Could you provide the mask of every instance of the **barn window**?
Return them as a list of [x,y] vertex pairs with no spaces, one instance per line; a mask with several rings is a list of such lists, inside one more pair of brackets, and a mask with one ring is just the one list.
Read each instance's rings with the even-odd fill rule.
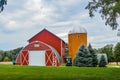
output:
[[78,35],[77,38],[80,38],[80,35]]
[[35,42],[34,47],[40,47],[40,46],[37,42],[36,44]]

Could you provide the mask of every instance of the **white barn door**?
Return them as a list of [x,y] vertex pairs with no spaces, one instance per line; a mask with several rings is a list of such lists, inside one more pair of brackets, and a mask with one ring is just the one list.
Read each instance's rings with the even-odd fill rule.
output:
[[46,66],[45,63],[45,51],[43,50],[41,51],[29,51],[29,65],[34,66]]

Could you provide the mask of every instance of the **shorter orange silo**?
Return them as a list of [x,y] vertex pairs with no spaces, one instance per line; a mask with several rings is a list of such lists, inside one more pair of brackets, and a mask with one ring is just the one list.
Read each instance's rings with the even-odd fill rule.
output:
[[68,49],[69,55],[72,59],[72,63],[74,59],[74,57],[75,57],[78,50],[81,45],[83,45],[87,46],[87,32],[85,28],[81,27],[77,27],[73,28],[70,32],[69,30],[68,39]]

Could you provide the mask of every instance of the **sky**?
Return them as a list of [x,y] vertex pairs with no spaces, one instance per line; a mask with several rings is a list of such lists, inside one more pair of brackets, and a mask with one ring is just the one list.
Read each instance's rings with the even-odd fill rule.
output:
[[[28,44],[27,40],[28,40],[43,29],[45,28],[51,32],[58,36],[62,39],[67,43],[68,41],[68,32],[75,27],[84,27],[87,31],[88,39],[88,43],[91,43],[92,47],[97,49],[102,47],[108,44],[115,44],[120,41],[120,37],[117,36],[117,30],[111,30],[113,29],[108,26],[105,26],[105,20],[102,20],[99,14],[98,13],[94,14],[97,15],[93,18],[90,18],[88,12],[88,10],[85,10],[85,6],[89,3],[87,2],[92,0],[8,0],[8,2],[4,10],[0,15],[0,50],[8,50],[15,49],[19,47],[23,47]],[[118,22],[120,21],[118,18]]]

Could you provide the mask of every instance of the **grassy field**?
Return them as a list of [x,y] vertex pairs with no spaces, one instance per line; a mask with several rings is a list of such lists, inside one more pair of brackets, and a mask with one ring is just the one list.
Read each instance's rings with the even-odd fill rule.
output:
[[43,67],[27,66],[19,66],[9,65],[5,65],[1,64],[0,67],[0,80],[120,80],[120,68],[102,68],[96,67],[98,68],[84,67],[85,68],[81,67]]

